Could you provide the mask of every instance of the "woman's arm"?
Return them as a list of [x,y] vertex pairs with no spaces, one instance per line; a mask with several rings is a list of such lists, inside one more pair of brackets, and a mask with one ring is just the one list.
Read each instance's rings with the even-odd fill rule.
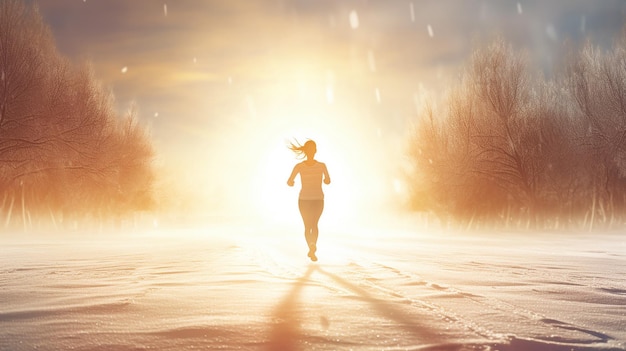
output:
[[298,164],[296,164],[293,169],[289,178],[287,181],[287,185],[291,187],[292,186],[294,185],[294,181],[297,174],[299,170],[298,169]]
[[330,184],[331,182],[331,180],[326,166],[324,163],[323,171],[324,179],[324,183],[326,184]]

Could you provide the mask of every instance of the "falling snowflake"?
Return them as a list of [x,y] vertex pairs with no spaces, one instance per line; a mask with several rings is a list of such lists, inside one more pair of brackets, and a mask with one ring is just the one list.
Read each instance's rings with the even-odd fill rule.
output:
[[355,29],[359,27],[359,20],[357,12],[354,10],[353,9],[350,13],[349,17],[349,21],[352,28]]
[[368,60],[368,65],[371,72],[376,72],[376,65],[374,55],[372,51],[370,50],[369,49],[367,58]]
[[586,17],[584,14],[582,17],[581,15],[581,21],[580,30],[583,34],[586,30]]
[[193,59],[193,63],[196,64],[197,64],[197,59],[195,56]]
[[256,109],[254,101],[252,97],[248,95],[246,98],[245,98],[249,113],[252,118],[256,117],[257,113],[256,114]]
[[334,101],[334,92],[332,86],[328,86],[326,90],[326,94],[327,102],[328,104],[332,104]]
[[168,15],[167,4],[164,4],[163,6],[164,16],[167,16]]
[[558,39],[558,35],[555,28],[552,24],[548,24],[550,25],[546,26],[546,33],[549,38],[554,41],[555,41]]
[[328,21],[329,25],[331,28],[335,28],[336,26],[336,21],[335,17],[331,14],[332,15],[329,15]]
[[519,15],[523,14],[523,11],[522,6],[520,2],[517,2],[517,10],[518,14],[521,14]]
[[154,115],[155,118],[159,116],[159,113],[157,112],[155,112]]
[[433,38],[434,36],[434,32],[432,27],[429,23],[427,26],[427,30],[429,35],[429,37]]
[[410,16],[411,22],[415,22],[415,15],[414,8],[414,4],[412,2],[409,4]]
[[375,94],[377,103],[381,103],[381,99],[380,92],[378,88],[375,89]]
[[229,85],[232,85],[233,81],[232,77],[228,77],[227,81]]
[[126,72],[127,74],[128,69],[128,68],[129,67],[125,66],[121,69],[121,73],[125,74]]
[[402,181],[396,178],[395,177],[392,181],[394,191],[398,194],[402,194],[406,192],[406,189]]

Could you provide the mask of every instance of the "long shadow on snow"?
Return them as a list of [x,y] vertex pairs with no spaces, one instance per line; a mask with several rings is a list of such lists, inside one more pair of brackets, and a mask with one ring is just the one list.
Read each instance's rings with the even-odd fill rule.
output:
[[[603,334],[581,329],[579,330],[599,338],[588,345],[521,339],[513,337],[507,341],[482,344],[466,345],[446,342],[441,335],[437,335],[436,330],[421,323],[412,315],[399,308],[393,303],[373,297],[367,291],[335,274],[328,272],[316,265],[311,265],[302,277],[295,281],[291,290],[276,308],[273,316],[276,321],[269,335],[268,350],[275,351],[299,351],[298,343],[305,338],[299,330],[299,321],[297,309],[298,300],[302,290],[308,284],[313,273],[317,272],[330,278],[340,285],[356,294],[357,298],[369,304],[380,316],[396,322],[398,326],[422,341],[422,346],[418,346],[417,350],[445,350],[449,351],[472,347],[476,349],[498,349],[506,351],[524,351],[528,350],[547,351],[568,351],[572,350],[583,351],[611,351],[622,350],[621,348],[610,346],[606,344],[611,338]],[[561,326],[561,328],[570,329],[575,327]]]
[[294,351],[297,350],[297,342],[299,338],[299,321],[296,314],[297,301],[302,289],[307,283],[316,266],[310,266],[304,275],[297,280],[288,294],[276,308],[273,316],[276,321],[270,333],[268,345],[267,346],[268,350]]
[[365,290],[351,283],[337,275],[326,271],[316,265],[311,265],[303,276],[296,281],[288,294],[276,308],[273,316],[276,321],[269,335],[268,350],[294,351],[298,350],[298,341],[302,338],[299,328],[299,322],[297,314],[297,308],[298,298],[303,288],[310,280],[311,275],[315,272],[325,275],[335,281],[341,286],[354,292],[360,300],[368,303],[377,313],[383,317],[396,322],[401,328],[420,339],[427,345],[437,344],[444,349],[456,349],[458,345],[447,348],[434,331],[392,303],[374,297]]

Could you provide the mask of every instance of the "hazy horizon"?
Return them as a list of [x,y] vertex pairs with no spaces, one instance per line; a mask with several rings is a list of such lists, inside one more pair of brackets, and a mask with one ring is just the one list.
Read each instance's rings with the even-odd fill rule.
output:
[[[401,164],[406,144],[406,131],[426,94],[441,95],[455,79],[473,51],[499,36],[518,50],[527,51],[533,68],[548,75],[560,61],[568,41],[578,46],[588,38],[596,45],[607,47],[623,28],[626,4],[619,1],[510,1],[467,1],[456,3],[397,1],[278,1],[237,3],[230,1],[193,2],[113,1],[53,1],[36,1],[45,22],[50,26],[60,51],[76,62],[91,61],[97,78],[113,90],[120,111],[136,103],[141,121],[150,128],[157,151],[156,163],[170,206],[188,211],[259,212],[280,217],[295,206],[296,191],[283,186],[295,160],[284,145],[291,138],[316,140],[319,145],[318,158],[328,165],[334,183],[326,188],[330,199],[327,213],[354,214],[358,207],[394,204],[402,197]],[[281,205],[267,206],[268,197]]]

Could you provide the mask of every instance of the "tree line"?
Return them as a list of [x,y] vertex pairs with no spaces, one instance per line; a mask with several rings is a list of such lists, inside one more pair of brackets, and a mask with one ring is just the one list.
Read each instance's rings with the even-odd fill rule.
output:
[[573,50],[554,77],[549,79],[531,70],[527,56],[500,39],[475,51],[457,81],[440,101],[429,99],[415,120],[410,137],[408,156],[410,164],[408,175],[411,204],[414,209],[434,213],[445,223],[455,223],[463,227],[478,228],[491,227],[549,229],[606,229],[623,227],[626,222],[626,30],[609,49],[601,49],[588,42],[579,49]]
[[116,112],[113,94],[101,85],[88,64],[76,65],[59,53],[52,35],[35,6],[27,5],[18,0],[3,0],[0,4],[0,227],[17,226],[27,228],[52,224],[58,226],[68,222],[90,218],[105,221],[136,211],[150,209],[154,204],[152,189],[154,178],[151,163],[154,153],[147,130],[138,123],[136,109],[123,114]]

